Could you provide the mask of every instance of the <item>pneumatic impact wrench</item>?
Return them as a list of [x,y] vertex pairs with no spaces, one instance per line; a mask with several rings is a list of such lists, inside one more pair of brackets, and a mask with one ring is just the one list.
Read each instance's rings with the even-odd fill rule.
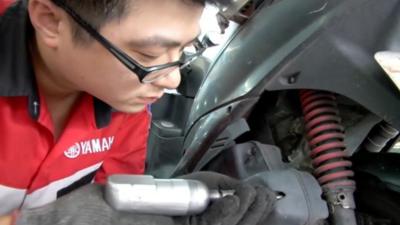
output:
[[151,176],[147,175],[113,175],[108,178],[105,190],[105,198],[110,206],[117,210],[133,212],[134,213],[142,213],[163,215],[176,216],[196,214],[200,213],[206,209],[210,201],[221,198],[225,196],[234,194],[232,190],[209,190],[206,185],[199,181],[186,179],[155,179]]

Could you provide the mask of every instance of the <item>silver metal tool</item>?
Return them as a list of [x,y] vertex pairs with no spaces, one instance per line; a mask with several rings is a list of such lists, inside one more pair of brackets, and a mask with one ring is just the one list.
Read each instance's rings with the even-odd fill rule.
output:
[[232,195],[234,190],[210,190],[201,182],[196,180],[182,179],[156,179],[152,176],[148,175],[113,175],[108,178],[105,189],[105,198],[110,206],[117,210],[133,212],[134,213],[143,213],[175,216],[196,214],[204,211],[208,205],[210,201],[221,198],[227,195]]

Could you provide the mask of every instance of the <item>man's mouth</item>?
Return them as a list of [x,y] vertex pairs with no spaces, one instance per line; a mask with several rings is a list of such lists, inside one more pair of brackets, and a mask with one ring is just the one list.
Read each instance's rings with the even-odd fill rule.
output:
[[160,97],[156,96],[158,97],[138,97],[138,102],[139,102],[143,104],[151,104],[157,101]]

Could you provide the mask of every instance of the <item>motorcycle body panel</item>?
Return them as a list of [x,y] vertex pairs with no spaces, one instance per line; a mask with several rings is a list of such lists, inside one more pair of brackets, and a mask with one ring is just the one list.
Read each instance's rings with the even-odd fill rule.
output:
[[296,1],[284,0],[269,7],[261,7],[254,15],[234,36],[230,42],[225,46],[224,50],[213,64],[195,99],[186,127],[187,132],[197,120],[223,105],[241,98],[258,96],[265,90],[311,89],[324,90],[340,94],[357,102],[372,112],[383,118],[397,128],[400,128],[400,117],[396,115],[400,109],[400,94],[384,72],[374,60],[374,53],[385,50],[400,51],[400,1],[396,0],[379,1],[369,0],[337,0],[333,1],[313,0]]

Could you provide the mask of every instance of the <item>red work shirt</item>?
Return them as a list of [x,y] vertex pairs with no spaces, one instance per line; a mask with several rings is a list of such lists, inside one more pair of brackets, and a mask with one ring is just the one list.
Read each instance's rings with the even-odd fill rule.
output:
[[4,13],[3,12],[16,0],[1,0],[0,3],[0,15]]
[[54,132],[53,123],[44,98],[37,89],[27,47],[27,43],[33,32],[32,27],[27,16],[26,7],[27,1],[21,1],[17,4],[8,9],[0,19],[0,159],[0,215],[9,213],[16,208],[31,208],[41,206],[50,202],[76,188],[92,181],[103,182],[108,175],[116,173],[125,173],[140,174],[144,172],[147,139],[149,127],[150,117],[147,110],[134,114],[128,114],[114,111],[105,103],[87,94],[83,94],[75,105],[62,134],[56,142],[53,137]]

